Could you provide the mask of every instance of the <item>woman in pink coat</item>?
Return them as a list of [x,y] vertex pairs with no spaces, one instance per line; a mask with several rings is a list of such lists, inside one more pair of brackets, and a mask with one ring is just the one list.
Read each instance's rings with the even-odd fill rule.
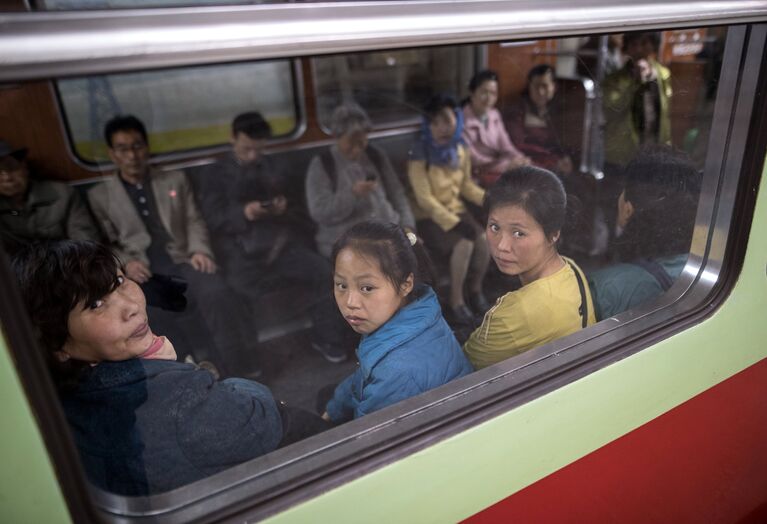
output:
[[473,177],[484,187],[490,187],[502,173],[513,168],[530,164],[530,159],[519,151],[511,141],[503,123],[500,113],[495,107],[498,97],[498,81],[496,72],[485,70],[475,74],[469,84],[470,95],[463,107],[464,123],[463,138],[470,151]]

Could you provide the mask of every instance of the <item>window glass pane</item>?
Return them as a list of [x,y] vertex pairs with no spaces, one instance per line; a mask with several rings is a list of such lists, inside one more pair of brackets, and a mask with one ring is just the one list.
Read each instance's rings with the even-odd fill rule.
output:
[[446,92],[456,95],[463,91],[474,68],[475,46],[452,46],[438,48],[398,50],[316,58],[312,61],[317,91],[317,102],[319,118],[323,129],[329,129],[332,112],[341,102],[354,100],[365,109],[376,127],[385,127],[417,119],[420,108],[433,93]]
[[[274,450],[443,385],[479,369],[535,349],[632,308],[649,307],[678,279],[689,253],[723,54],[724,28],[704,28],[662,32],[370,52],[311,58],[315,80],[297,89],[291,59],[56,80],[61,109],[78,156],[90,162],[113,161],[117,172],[73,187],[49,179],[84,178],[62,144],[58,120],[47,118],[57,103],[42,83],[9,85],[0,95],[13,127],[3,128],[0,231],[5,249],[13,253],[34,239],[89,238],[105,241],[115,250],[129,279],[103,277],[79,307],[59,314],[75,345],[45,346],[69,370],[60,395],[87,473],[96,485],[119,494],[144,495],[167,491],[249,461],[249,474],[278,466],[258,460]],[[370,220],[380,223],[357,232],[359,241],[331,260],[334,245],[351,227]],[[180,172],[157,154],[181,151],[199,164]],[[434,278],[412,263],[411,249],[425,250],[434,264]],[[40,280],[38,307],[44,313],[59,289]],[[229,142],[232,125],[237,129],[231,147],[213,159],[195,149]],[[116,114],[133,115],[146,126],[146,138],[134,119],[113,123],[106,147],[104,127]],[[293,137],[303,105],[317,110],[306,119],[307,132]],[[396,241],[407,256],[380,256]],[[535,191],[552,197],[544,201],[526,201]],[[323,452],[305,446],[296,452],[307,456]],[[369,239],[393,234],[389,243]],[[480,207],[488,194],[490,215]],[[35,323],[51,320],[39,311]]]
[[298,114],[293,87],[292,62],[285,60],[258,63],[188,68],[68,79],[57,82],[64,113],[77,156],[88,162],[96,162],[108,159],[103,141],[103,125],[116,114],[133,114],[143,119],[150,129],[152,153],[170,153],[220,144],[229,140],[231,115],[259,107],[265,107],[264,114],[277,137],[291,134],[297,128]]

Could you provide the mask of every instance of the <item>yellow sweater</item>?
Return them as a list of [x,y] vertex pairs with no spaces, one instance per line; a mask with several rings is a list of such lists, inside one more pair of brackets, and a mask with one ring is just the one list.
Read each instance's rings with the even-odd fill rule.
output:
[[[582,318],[579,312],[581,297],[574,271],[568,263],[552,275],[537,280],[499,298],[495,305],[485,314],[482,325],[474,331],[464,346],[464,352],[476,369],[480,369],[575,332],[582,328]],[[583,281],[588,307],[588,326],[596,322],[593,304],[585,276],[573,262],[563,257],[577,269]]]
[[466,211],[461,197],[477,205],[481,205],[484,197],[484,190],[475,184],[471,178],[471,166],[469,154],[464,146],[458,145],[458,166],[453,168],[441,165],[429,165],[428,169],[425,160],[412,160],[408,162],[408,176],[412,190],[411,201],[411,207],[416,220],[431,219],[445,231],[452,229],[460,220],[457,215]]

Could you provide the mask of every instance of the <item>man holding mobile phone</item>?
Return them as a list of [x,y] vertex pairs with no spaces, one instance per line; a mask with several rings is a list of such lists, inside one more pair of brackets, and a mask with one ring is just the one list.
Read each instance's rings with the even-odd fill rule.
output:
[[259,112],[247,112],[237,116],[232,123],[231,152],[224,158],[208,167],[196,177],[203,215],[208,224],[216,253],[222,262],[227,280],[235,288],[256,302],[264,295],[264,282],[278,279],[291,283],[302,283],[307,295],[300,302],[308,306],[313,322],[312,346],[329,361],[336,363],[346,360],[347,352],[344,343],[345,326],[342,318],[336,314],[332,291],[332,276],[330,263],[310,248],[312,227],[296,198],[289,198],[290,188],[285,177],[263,150],[272,133],[269,124]]

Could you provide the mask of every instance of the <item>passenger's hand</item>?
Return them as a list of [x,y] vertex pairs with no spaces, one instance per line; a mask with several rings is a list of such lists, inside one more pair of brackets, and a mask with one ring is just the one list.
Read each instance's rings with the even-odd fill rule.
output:
[[287,199],[282,195],[278,195],[280,196],[275,197],[272,202],[273,202],[271,210],[272,214],[277,215],[282,215],[286,211],[287,207]]
[[531,164],[531,159],[524,155],[518,155],[511,158],[507,164],[506,169],[513,169],[519,167],[527,166]]
[[572,173],[573,169],[573,165],[571,160],[569,156],[562,156],[558,161],[556,167],[557,172],[564,175],[568,175]]
[[211,258],[204,254],[200,253],[196,253],[191,256],[190,263],[195,270],[205,273],[212,274],[217,271],[217,265]]
[[326,410],[321,416],[322,419],[326,421],[331,422],[331,419]]
[[254,221],[268,214],[269,210],[263,207],[260,201],[251,201],[246,204],[243,208],[243,212],[247,220]]
[[125,274],[132,280],[138,283],[145,283],[151,278],[152,274],[148,266],[143,262],[139,260],[132,260],[125,265]]
[[369,181],[367,180],[361,180],[363,181],[358,181],[353,184],[352,189],[353,194],[358,197],[362,197],[366,196],[376,188],[377,182],[374,180]]
[[462,220],[454,226],[453,230],[460,234],[462,237],[468,240],[473,241],[476,239],[477,233],[474,228],[468,223]]

